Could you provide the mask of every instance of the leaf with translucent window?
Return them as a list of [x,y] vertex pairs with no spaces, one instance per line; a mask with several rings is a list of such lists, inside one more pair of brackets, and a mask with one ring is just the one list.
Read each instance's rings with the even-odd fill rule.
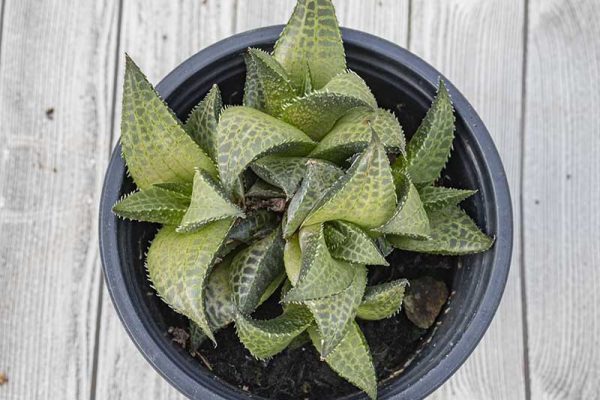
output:
[[310,73],[312,83],[316,89],[321,88],[336,75],[346,69],[346,62],[344,48],[342,42],[341,34],[333,5],[330,0],[299,0],[290,18],[275,45],[274,56],[286,70],[297,88],[303,87],[307,73]]
[[[217,172],[213,162],[185,131],[182,125],[173,113],[163,101],[134,62],[126,55],[126,67],[124,80],[121,125],[121,139],[122,153],[127,165],[128,170],[137,186],[141,189],[148,189],[152,184],[165,183],[183,183],[192,181],[196,168],[200,168],[215,176]],[[177,153],[177,157],[172,156]]]
[[165,189],[158,186],[152,186],[147,189],[134,192],[126,196],[114,205],[112,211],[120,217],[133,220],[175,225],[179,224],[189,205],[191,196]]
[[400,310],[403,300],[406,286],[409,284],[405,278],[381,284],[367,287],[362,301],[357,311],[357,317],[366,320],[378,320],[388,318],[394,315]]
[[492,245],[494,240],[483,233],[469,216],[461,209],[455,206],[439,210],[428,213],[431,229],[429,235],[431,239],[425,240],[417,240],[407,237],[389,235],[388,239],[394,247],[404,250],[433,254],[452,255],[459,255],[477,253],[488,250]]

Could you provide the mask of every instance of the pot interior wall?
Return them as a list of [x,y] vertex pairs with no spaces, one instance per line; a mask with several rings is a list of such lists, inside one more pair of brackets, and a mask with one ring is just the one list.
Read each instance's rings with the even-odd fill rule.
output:
[[[184,318],[175,313],[157,297],[147,281],[144,265],[145,253],[159,226],[151,224],[134,223],[117,220],[120,259],[123,263],[124,275],[130,296],[138,308],[146,327],[162,348],[191,376],[196,377],[211,374],[196,360],[191,358],[187,352],[172,342],[167,332],[168,327],[185,324]],[[483,294],[490,271],[482,268],[489,263],[490,252],[486,254],[456,258],[449,284],[453,293],[444,313],[440,318],[437,327],[430,331],[431,342],[420,349],[401,375],[380,385],[380,397],[384,398],[391,384],[397,389],[408,386],[412,379],[437,364],[458,340],[469,321],[479,300]],[[347,45],[348,66],[364,78],[372,89],[381,107],[392,110],[398,117],[408,137],[415,131],[435,95],[435,87],[412,73],[402,65],[389,62],[363,48]],[[225,103],[241,104],[245,68],[241,53],[223,57],[220,62],[197,72],[185,85],[181,85],[165,99],[181,119],[185,120],[192,107],[200,101],[214,82],[221,87]],[[444,180],[459,188],[477,188],[480,192],[462,205],[486,232],[493,234],[494,223],[484,205],[492,198],[491,190],[483,185],[486,180],[476,154],[472,149],[465,122],[457,115],[458,130],[452,158],[445,171]],[[132,191],[135,185],[125,176],[121,195]]]

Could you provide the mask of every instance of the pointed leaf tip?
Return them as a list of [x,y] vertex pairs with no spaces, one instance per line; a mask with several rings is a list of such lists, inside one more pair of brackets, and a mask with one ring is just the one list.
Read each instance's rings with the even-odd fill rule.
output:
[[146,263],[149,278],[160,297],[175,310],[193,320],[214,343],[214,337],[208,319],[205,307],[205,283],[211,271],[217,255],[232,224],[232,220],[222,220],[208,224],[196,232],[183,235],[176,232],[174,227],[166,226],[160,229],[149,248]]
[[324,86],[336,75],[346,70],[346,60],[340,31],[333,4],[330,0],[299,0],[289,20],[275,45],[274,56],[287,71],[296,88],[302,88],[306,75],[310,73],[312,84],[316,90]]
[[343,177],[337,180],[304,221],[303,225],[309,225],[332,220],[342,220],[353,223],[363,228],[372,229],[385,223],[393,214],[396,207],[396,194],[391,170],[388,157],[382,145],[375,136],[369,145],[351,166]]
[[[340,344],[328,355],[324,357],[328,365],[342,377],[365,392],[373,400],[377,398],[377,384],[376,375],[368,344],[364,336],[356,322],[349,323],[349,325]],[[319,352],[322,350],[321,345],[322,337],[316,328],[311,327],[308,330],[311,340]]]
[[[173,113],[163,101],[141,71],[129,56],[126,56],[126,68],[123,89],[121,128],[121,139],[122,153],[127,165],[128,170],[137,186],[141,189],[146,189],[153,184],[164,183],[182,183],[191,182],[196,168],[201,168],[216,177],[216,168],[212,161],[184,130],[181,124]],[[177,153],[177,157],[172,156]]]
[[439,176],[451,153],[455,127],[455,121],[453,105],[443,80],[440,80],[438,92],[431,106],[421,124],[407,146],[406,164],[409,175],[415,184],[426,184],[435,181]]
[[223,190],[207,173],[201,170],[197,170],[194,179],[192,196],[190,205],[182,220],[180,225],[177,229],[178,232],[192,232],[210,222],[222,219],[243,216],[243,212],[234,203],[230,202]]

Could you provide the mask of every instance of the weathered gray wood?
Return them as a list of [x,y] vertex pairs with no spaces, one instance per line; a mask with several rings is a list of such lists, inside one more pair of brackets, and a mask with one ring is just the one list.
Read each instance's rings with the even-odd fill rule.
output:
[[492,135],[503,159],[512,193],[516,226],[512,268],[502,303],[489,330],[474,353],[465,364],[433,397],[438,398],[477,399],[517,399],[525,397],[521,292],[520,288],[519,211],[521,160],[521,138],[522,76],[524,13],[524,0],[504,0],[482,1],[459,0],[439,1],[415,0],[412,5],[412,15],[410,49],[435,66],[463,92],[481,116]]
[[97,209],[109,145],[116,43],[117,1],[76,1],[42,2],[6,0],[4,7],[0,61],[0,370],[7,374],[9,381],[0,388],[0,398],[15,400],[42,399],[88,399],[93,385],[92,376],[100,282],[101,276],[98,258]]
[[526,300],[529,341],[529,367],[531,379],[531,399],[597,399],[600,384],[600,248],[598,241],[600,234],[600,188],[600,121],[597,116],[600,105],[600,25],[600,3],[595,0],[571,2],[556,0],[531,0],[529,7],[528,61],[527,68],[524,178],[523,183],[524,253],[527,296]]
[[[203,48],[232,34],[232,24],[235,5],[235,0],[218,0],[175,2],[170,0],[150,1],[137,0],[124,2],[121,27],[120,51],[128,53],[147,75],[150,81],[155,84],[165,75],[187,58]],[[110,300],[108,293],[104,289],[100,329],[99,353],[95,399],[101,400],[138,399],[183,399],[184,397],[166,381],[156,373],[135,347],[125,331]],[[120,64],[118,70],[117,111],[114,121],[115,133],[114,142],[118,141],[120,118],[120,104],[124,57],[120,54]]]

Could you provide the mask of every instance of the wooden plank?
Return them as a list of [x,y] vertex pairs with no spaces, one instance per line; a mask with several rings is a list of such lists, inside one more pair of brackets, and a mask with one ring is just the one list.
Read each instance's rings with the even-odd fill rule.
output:
[[[121,52],[127,52],[140,66],[154,84],[184,60],[201,49],[232,34],[233,16],[235,5],[235,0],[215,0],[180,2],[165,0],[151,2],[138,0],[124,2],[120,48]],[[106,290],[104,289],[102,307],[96,392],[94,398],[115,400],[124,399],[184,399],[182,395],[154,371],[135,347],[125,331]],[[114,121],[115,133],[115,144],[118,139],[120,119],[120,102],[124,59],[120,53],[120,63],[118,71],[117,112]]]
[[525,397],[526,386],[524,371],[521,291],[520,287],[519,212],[521,162],[521,145],[520,128],[522,100],[522,70],[523,54],[524,0],[500,0],[486,1],[452,0],[440,2],[414,0],[412,10],[410,49],[435,66],[463,92],[481,116],[493,136],[502,158],[507,173],[513,199],[514,215],[516,219],[513,261],[508,282],[501,305],[489,330],[476,350],[461,369],[435,394],[432,398],[489,399],[519,399]]
[[99,2],[90,0],[51,2],[16,1],[5,0],[0,56],[0,204],[0,370],[8,375],[9,382],[0,388],[0,398],[13,400],[66,398],[81,399],[89,397],[92,386],[93,363],[101,273],[98,258],[97,209],[110,139],[110,122],[112,109],[118,1]]
[[[408,0],[334,0],[337,15],[341,25],[354,29],[365,31],[382,37],[404,46],[406,45],[408,28]],[[296,2],[295,0],[254,0],[250,1],[240,1],[235,20],[236,31],[240,32],[270,25],[287,23]]]
[[597,115],[600,108],[600,27],[597,22],[600,17],[600,3],[595,0],[572,2],[557,0],[531,0],[529,8],[528,57],[527,70],[524,178],[523,182],[524,250],[531,387],[531,399],[597,399],[600,380],[600,248],[598,241],[600,234],[600,189],[598,185],[600,181],[600,122]]

